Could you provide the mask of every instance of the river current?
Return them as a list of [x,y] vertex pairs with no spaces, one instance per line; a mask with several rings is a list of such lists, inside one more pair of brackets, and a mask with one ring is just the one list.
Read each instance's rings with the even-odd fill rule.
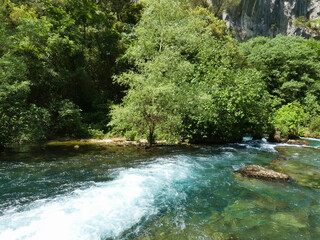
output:
[[[310,146],[306,147],[280,145],[276,146],[262,141],[248,141],[243,143],[214,146],[170,147],[158,147],[150,151],[143,150],[132,147],[118,147],[91,145],[81,145],[78,150],[70,146],[35,146],[13,147],[0,155],[0,240],[67,240],[152,239],[286,239],[320,239],[320,148],[320,142],[314,139],[308,139]],[[275,169],[290,175],[293,179],[287,183],[273,182],[244,178],[232,172],[247,164],[257,164]]]

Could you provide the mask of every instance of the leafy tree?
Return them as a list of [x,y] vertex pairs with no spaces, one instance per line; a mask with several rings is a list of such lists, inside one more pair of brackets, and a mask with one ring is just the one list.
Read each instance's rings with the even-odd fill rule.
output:
[[[104,105],[104,111],[109,109],[107,105],[119,98],[121,88],[118,84],[114,84],[111,77],[114,73],[122,71],[123,66],[118,66],[116,59],[123,54],[124,50],[127,46],[122,39],[122,34],[116,27],[116,22],[123,21],[122,25],[133,25],[138,21],[141,8],[140,4],[134,4],[127,0],[122,1],[126,7],[118,6],[118,1],[109,0],[105,1],[83,0],[79,1],[69,0],[24,1],[16,0],[2,0],[0,6],[0,80],[1,138],[0,142],[23,141],[29,141],[58,136],[83,136],[84,129],[88,125],[105,126],[105,111],[103,114],[100,106]],[[131,26],[125,34],[130,34]],[[38,116],[33,119],[27,116]]]
[[120,106],[114,106],[112,113],[113,120],[109,124],[115,127],[114,130],[122,132],[127,136],[146,137],[150,145],[154,143],[156,135],[165,139],[172,140],[180,140],[179,131],[181,127],[182,121],[180,112],[185,102],[186,92],[184,92],[185,88],[177,84],[177,80],[183,84],[186,72],[191,73],[193,69],[192,65],[174,51],[167,50],[163,50],[160,54],[152,60],[144,64],[140,72],[129,72],[121,75],[117,80],[121,83],[129,85],[129,89]]
[[59,136],[71,136],[75,137],[78,136],[82,136],[80,135],[85,133],[84,132],[81,114],[81,110],[74,103],[69,100],[64,100],[60,102],[60,106],[58,111],[58,115],[56,121],[54,121],[57,125],[51,128],[56,129],[56,130]]
[[306,114],[299,102],[295,101],[296,102],[289,103],[285,105],[284,105],[275,112],[272,122],[274,125],[276,129],[281,131],[281,136],[283,137],[294,138],[298,138],[302,132],[301,131],[301,127],[303,126],[306,119]]
[[264,74],[264,79],[267,84],[269,92],[283,101],[284,104],[298,99],[301,101],[305,98],[308,93],[317,92],[316,94],[319,98],[319,81],[320,69],[319,54],[316,49],[320,44],[313,40],[308,40],[301,37],[285,36],[278,35],[278,36],[272,39],[262,37],[258,37],[241,44],[242,51],[250,63]]
[[113,119],[110,124],[116,130],[121,130],[127,133],[135,133],[140,137],[145,136],[148,140],[150,145],[155,141],[155,134],[178,139],[178,130],[181,126],[182,119],[180,113],[184,97],[181,90],[188,75],[191,75],[193,68],[192,64],[187,60],[187,53],[194,50],[190,47],[190,43],[195,44],[187,38],[191,35],[186,35],[191,28],[188,22],[188,12],[185,8],[186,1],[168,1],[150,1],[148,6],[145,10],[135,32],[137,38],[132,48],[128,49],[126,57],[134,63],[136,70],[120,75],[117,79],[117,81],[130,87],[123,101],[122,105],[114,107],[112,114]]
[[[306,113],[304,121],[305,126],[307,127],[315,124],[313,119],[320,114],[320,77],[320,41],[308,40],[301,37],[279,36],[273,39],[262,37],[258,37],[241,44],[241,48],[242,52],[250,63],[263,73],[263,78],[267,85],[269,93],[275,97],[275,103],[273,106],[277,109],[287,104],[295,101],[299,102]],[[286,128],[283,127],[285,135],[297,136],[297,130],[290,130],[288,123]],[[277,123],[278,128],[280,123]]]
[[27,98],[30,91],[30,82],[26,79],[27,71],[27,66],[23,57],[17,57],[6,54],[0,60],[0,121],[1,125],[0,136],[0,142],[4,143],[7,142],[21,142],[33,140],[40,140],[45,137],[46,123],[50,114],[45,109],[32,104],[31,105],[27,104]]
[[166,139],[224,142],[238,140],[245,131],[261,131],[262,117],[269,95],[264,91],[265,87],[258,72],[250,69],[241,70],[243,61],[238,53],[236,42],[231,39],[223,22],[214,17],[208,10],[201,8],[191,9],[187,1],[180,0],[176,1],[164,0],[160,1],[149,1],[140,21],[135,30],[136,40],[126,54],[126,58],[134,64],[134,69],[117,77],[117,81],[129,87],[122,104],[113,108],[111,125],[117,132],[147,138],[151,145],[156,136]]
[[309,129],[308,129],[310,134],[313,136],[319,136],[320,134],[320,117],[316,116],[318,117],[316,117],[312,119],[311,120],[309,124]]
[[197,109],[197,113],[193,110],[188,114],[188,118],[186,126],[188,126],[189,137],[194,140],[200,141],[219,142],[228,142],[241,141],[244,134],[249,133],[256,137],[261,138],[263,133],[267,127],[267,121],[269,114],[270,99],[268,94],[265,90],[265,85],[261,78],[259,72],[251,69],[239,69],[226,72],[224,69],[216,69],[216,71],[210,71],[209,76],[215,74],[217,75],[202,86],[201,97],[205,93],[209,98],[207,103],[196,106],[192,109]]

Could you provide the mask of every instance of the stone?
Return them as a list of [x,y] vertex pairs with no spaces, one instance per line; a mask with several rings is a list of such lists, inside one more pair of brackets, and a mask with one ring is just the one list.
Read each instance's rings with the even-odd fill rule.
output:
[[252,178],[255,178],[267,180],[287,181],[291,178],[286,174],[281,173],[256,165],[247,165],[249,166],[245,166],[235,171],[235,172],[240,173],[241,173],[241,175]]
[[274,37],[279,34],[286,35],[296,35],[311,38],[309,37],[319,38],[320,33],[309,28],[304,27],[299,24],[295,24],[295,18],[304,17],[306,21],[311,21],[317,19],[320,14],[320,0],[241,0],[237,5],[226,10],[223,15],[224,20],[235,36],[239,40],[244,41],[253,37],[262,36]]
[[276,131],[272,133],[271,132],[267,140],[270,142],[285,143],[289,140],[286,138],[281,137],[281,133],[280,131]]
[[287,144],[302,145],[308,145],[308,142],[304,140],[296,139],[298,140],[296,140],[291,139],[287,141]]
[[286,225],[291,227],[294,228],[307,228],[307,221],[308,217],[306,216],[303,218],[300,216],[296,214],[284,212],[279,212],[272,215],[271,214],[271,218],[272,222],[274,222],[280,225],[286,226]]

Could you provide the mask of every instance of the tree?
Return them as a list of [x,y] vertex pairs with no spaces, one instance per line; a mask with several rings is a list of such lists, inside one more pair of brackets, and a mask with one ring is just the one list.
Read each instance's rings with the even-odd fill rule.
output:
[[146,137],[150,145],[154,142],[155,135],[160,135],[164,136],[168,139],[172,138],[179,139],[178,129],[181,127],[182,119],[181,111],[184,107],[187,92],[184,85],[192,74],[193,69],[193,65],[188,59],[196,47],[194,39],[199,36],[195,35],[195,31],[191,26],[190,22],[192,15],[186,7],[187,1],[171,1],[164,0],[160,1],[148,1],[149,5],[145,10],[139,23],[135,31],[137,37],[132,48],[129,48],[125,57],[135,64],[135,70],[121,75],[117,79],[117,81],[130,87],[129,88],[121,106],[115,106],[111,114],[113,119],[110,124],[116,130],[121,130],[128,133],[133,131],[137,133],[139,137]]
[[40,140],[44,138],[47,125],[46,125],[49,115],[46,109],[37,106],[33,104],[27,104],[27,99],[30,92],[30,81],[26,78],[27,74],[27,65],[23,57],[18,57],[7,54],[0,58],[0,121],[1,125],[0,136],[0,143],[13,142],[21,142],[33,140]]
[[[280,35],[275,38],[271,39],[263,37],[258,37],[241,44],[241,50],[251,65],[263,73],[263,79],[267,85],[268,92],[272,95],[275,100],[273,106],[276,109],[283,107],[292,102],[298,102],[304,110],[306,114],[303,124],[310,129],[317,125],[314,120],[320,113],[320,42],[318,41],[305,39],[301,37],[285,36]],[[297,136],[297,130],[290,130],[288,125],[293,126],[295,124],[283,123],[282,127],[286,135]]]
[[124,134],[136,133],[138,138],[146,137],[151,145],[156,136],[168,139],[198,141],[225,142],[238,140],[245,131],[256,131],[258,124],[262,125],[262,117],[268,101],[268,95],[265,91],[265,87],[258,72],[251,69],[243,69],[243,60],[237,50],[237,44],[227,33],[226,27],[222,21],[217,19],[207,10],[203,8],[190,8],[188,1],[180,0],[173,1],[163,0],[159,1],[149,1],[140,21],[135,30],[136,38],[132,45],[128,50],[125,57],[134,64],[134,69],[117,77],[117,81],[129,87],[122,104],[113,108],[111,125],[115,131]]
[[192,65],[176,52],[169,50],[164,50],[150,61],[143,64],[141,71],[137,72],[131,71],[121,75],[117,79],[118,83],[127,84],[129,88],[120,106],[114,106],[112,113],[112,120],[109,125],[114,126],[114,130],[123,133],[128,137],[146,137],[150,146],[155,142],[156,135],[161,138],[171,140],[176,140],[180,139],[179,132],[182,122],[181,111],[185,102],[186,93],[184,87],[178,85],[176,81],[184,82],[185,74],[191,73],[193,69]]
[[318,96],[318,100],[320,100],[319,89],[320,64],[319,59],[319,42],[312,40],[308,40],[301,37],[289,36],[283,36],[279,35],[272,39],[264,37],[258,37],[241,44],[241,48],[242,52],[253,66],[262,72],[264,80],[267,84],[269,93],[277,97],[285,104],[297,100],[303,101],[308,93],[317,93],[314,95]]
[[[112,74],[123,71],[123,65],[118,64],[117,60],[123,53],[127,46],[126,35],[130,35],[131,30],[139,18],[141,5],[132,3],[128,0],[121,1],[126,7],[113,0],[102,1],[88,0],[75,1],[71,0],[49,0],[43,1],[1,0],[0,9],[0,105],[1,142],[22,141],[30,141],[59,136],[72,137],[82,137],[87,126],[99,128],[106,130],[105,123],[109,119],[104,116],[112,101],[118,101],[121,95],[122,87],[112,82]],[[125,27],[117,28],[117,24]],[[124,35],[123,29],[127,29]],[[35,116],[33,120],[30,116]]]

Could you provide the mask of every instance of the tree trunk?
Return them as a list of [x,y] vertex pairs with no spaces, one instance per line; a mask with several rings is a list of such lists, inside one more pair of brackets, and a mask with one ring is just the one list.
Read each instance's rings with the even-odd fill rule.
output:
[[153,144],[155,139],[154,135],[155,129],[155,128],[154,124],[152,124],[149,129],[148,140],[147,138],[148,142],[148,146],[151,147],[152,147]]
[[152,147],[152,145],[154,142],[154,133],[150,131],[149,133],[148,140],[148,146],[151,147]]

